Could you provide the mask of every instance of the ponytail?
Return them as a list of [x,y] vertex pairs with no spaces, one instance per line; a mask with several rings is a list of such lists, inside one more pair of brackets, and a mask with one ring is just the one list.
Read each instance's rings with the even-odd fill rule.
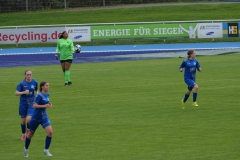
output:
[[193,50],[188,50],[187,54],[188,56],[188,58],[190,58],[192,53],[196,52]]
[[43,81],[40,83],[40,92],[42,92],[42,87],[47,83],[49,82]]
[[63,31],[60,36],[59,39],[63,39],[63,35],[67,32],[65,31]]

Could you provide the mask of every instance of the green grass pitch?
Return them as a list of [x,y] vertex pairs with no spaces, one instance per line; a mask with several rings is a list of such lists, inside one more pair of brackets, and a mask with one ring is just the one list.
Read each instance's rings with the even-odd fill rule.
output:
[[18,113],[18,107],[19,97],[14,95],[16,85],[23,79],[25,69],[33,70],[33,78],[40,82],[46,79],[50,84],[50,99],[53,104],[52,109],[47,109],[53,128],[53,139],[50,148],[53,157],[47,157],[42,153],[46,134],[40,125],[32,140],[29,150],[29,159],[40,160],[50,159],[55,160],[146,160],[154,159],[175,160],[237,160],[240,156],[240,128],[239,95],[240,87],[239,82],[240,54],[233,55],[209,56],[197,57],[203,69],[202,73],[197,73],[197,84],[199,85],[198,108],[192,107],[192,94],[187,102],[184,111],[181,107],[181,101],[187,88],[183,80],[183,74],[177,70],[183,59],[178,58],[98,63],[73,64],[71,70],[72,86],[64,87],[64,79],[60,65],[5,68],[0,68],[1,81],[0,86],[1,90],[0,95],[1,102],[0,113],[1,120],[0,137],[0,156],[2,160],[23,160],[23,147],[25,143],[21,141],[20,120]]

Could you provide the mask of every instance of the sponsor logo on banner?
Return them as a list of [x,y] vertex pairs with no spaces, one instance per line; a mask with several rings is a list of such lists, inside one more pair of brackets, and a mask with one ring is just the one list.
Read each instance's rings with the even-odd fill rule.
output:
[[91,41],[90,31],[90,27],[88,26],[84,27],[67,27],[66,29],[68,32],[70,40],[71,38],[74,42],[85,41]]
[[75,36],[74,39],[78,39],[82,38],[82,35],[77,35],[79,36]]
[[215,33],[213,32],[210,32],[206,33],[206,35],[211,35]]
[[91,26],[91,40],[114,40],[135,39],[162,39],[183,38],[197,38],[197,26],[196,28],[197,23],[183,23],[181,24],[144,24],[138,25],[140,24],[132,25],[126,25],[104,26]]
[[11,29],[0,29],[0,44],[5,44],[24,43],[38,43],[53,42],[57,42],[60,35],[65,29],[64,27],[55,27],[53,28],[29,28]]
[[228,23],[228,37],[238,37],[238,33],[239,35],[238,31],[239,31],[238,27],[238,23]]
[[221,38],[223,37],[222,32],[222,23],[199,23],[198,26],[198,38]]

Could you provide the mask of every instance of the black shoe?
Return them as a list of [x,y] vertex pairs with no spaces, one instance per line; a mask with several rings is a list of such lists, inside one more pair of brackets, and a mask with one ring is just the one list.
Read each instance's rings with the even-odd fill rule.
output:
[[65,83],[64,86],[68,86],[68,83]]
[[68,85],[71,85],[72,84],[71,80],[69,83],[68,81]]

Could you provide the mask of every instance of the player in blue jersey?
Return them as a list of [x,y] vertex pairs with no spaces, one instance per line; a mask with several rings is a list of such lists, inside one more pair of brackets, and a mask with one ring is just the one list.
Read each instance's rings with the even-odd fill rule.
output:
[[45,148],[43,152],[44,154],[48,156],[52,156],[48,150],[51,142],[52,136],[52,129],[51,124],[46,111],[46,108],[51,108],[52,106],[52,105],[49,100],[49,96],[48,92],[49,88],[49,83],[47,82],[41,82],[40,85],[40,90],[39,94],[37,94],[36,98],[35,98],[33,106],[34,106],[34,112],[30,121],[30,131],[27,135],[25,142],[24,153],[24,157],[28,157],[28,148],[30,144],[32,138],[35,132],[39,125],[40,123],[44,129],[45,129],[47,134],[45,142]]
[[196,70],[201,71],[203,71],[202,70],[199,63],[195,58],[196,58],[196,52],[193,50],[189,50],[187,53],[188,57],[187,59],[183,61],[179,68],[179,70],[181,73],[184,69],[185,68],[184,76],[184,80],[188,87],[188,89],[183,100],[182,101],[182,107],[184,110],[184,105],[188,98],[192,90],[193,90],[193,106],[197,107],[198,105],[196,101],[197,100],[197,96],[198,86],[195,81],[196,81]]
[[34,109],[33,106],[33,104],[35,93],[37,93],[38,88],[38,84],[36,80],[32,79],[32,73],[30,70],[26,70],[25,73],[25,79],[21,81],[18,85],[16,89],[15,95],[20,96],[19,110],[19,114],[21,117],[21,124],[22,136],[21,140],[25,140],[26,138],[26,122],[27,124],[27,132],[29,128],[29,123]]

